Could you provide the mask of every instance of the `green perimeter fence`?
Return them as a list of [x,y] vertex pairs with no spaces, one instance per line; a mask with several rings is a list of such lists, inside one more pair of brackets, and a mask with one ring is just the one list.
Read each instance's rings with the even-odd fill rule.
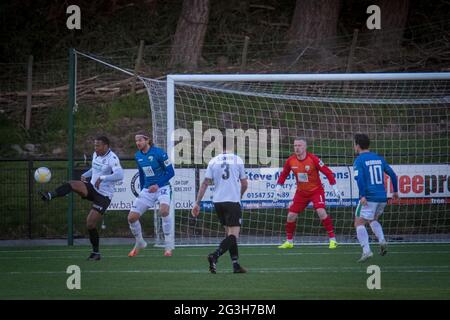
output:
[[[67,238],[67,214],[69,202],[68,198],[45,203],[41,200],[38,194],[38,190],[53,190],[67,179],[67,161],[60,159],[29,159],[27,160],[0,160],[0,176],[3,182],[0,191],[0,239],[10,239]],[[104,216],[106,228],[102,231],[102,235],[107,237],[122,236],[128,236],[127,211],[117,211],[112,214]],[[73,212],[74,238],[84,238],[86,233],[85,228],[85,222],[91,203],[75,195]],[[43,185],[34,181],[34,171],[41,166],[50,167],[52,175],[51,181]],[[89,169],[87,161],[76,159],[74,170],[74,179],[79,179],[82,173]],[[127,168],[135,168],[135,161],[131,159],[121,159],[122,167]],[[144,216],[144,221],[148,218]],[[149,220],[148,224],[153,222]]]

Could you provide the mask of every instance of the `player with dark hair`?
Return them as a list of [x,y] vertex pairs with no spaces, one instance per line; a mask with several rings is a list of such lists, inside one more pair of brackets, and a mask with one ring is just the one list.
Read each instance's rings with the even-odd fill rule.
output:
[[395,173],[383,157],[369,150],[370,140],[366,134],[356,134],[354,137],[354,150],[359,155],[354,163],[354,176],[358,186],[359,192],[359,203],[356,210],[354,224],[356,229],[358,241],[363,249],[362,257],[357,262],[364,262],[373,256],[369,244],[369,238],[365,224],[369,223],[380,244],[380,255],[384,256],[387,252],[387,244],[382,227],[378,220],[383,213],[387,202],[387,195],[384,183],[384,173],[387,173],[391,179],[393,186],[393,199],[398,199],[398,186],[397,177]]
[[[192,216],[197,217],[200,212],[200,203],[209,185],[214,184],[213,204],[220,223],[225,227],[226,236],[217,249],[212,253],[208,255],[209,269],[211,273],[216,273],[216,265],[220,256],[229,251],[232,262],[234,273],[247,273],[246,269],[239,265],[238,242],[242,217],[240,201],[247,188],[248,184],[243,161],[240,157],[232,153],[225,148],[224,152],[211,159],[207,167],[204,180],[200,187],[195,204],[192,210]],[[224,137],[222,146],[226,146],[226,138]]]
[[[110,148],[110,144],[109,139],[105,136],[98,136],[94,141],[94,152],[92,158],[92,167],[86,172],[82,174],[80,181],[72,180],[57,187],[54,191],[48,192],[39,192],[43,201],[50,201],[58,197],[62,197],[73,191],[85,199],[93,202],[92,206],[87,218],[87,227],[93,251],[88,258],[88,260],[100,260],[101,256],[99,250],[99,236],[97,228],[97,224],[102,220],[102,217],[109,205],[113,196],[115,183],[123,179],[124,173],[118,157]],[[89,183],[88,178],[91,178]]]
[[325,206],[325,194],[319,174],[320,171],[326,176],[340,202],[341,195],[336,186],[336,181],[332,172],[318,157],[311,153],[307,152],[307,145],[306,140],[297,137],[294,141],[294,154],[288,158],[278,179],[274,199],[274,201],[278,201],[282,186],[292,170],[293,174],[294,173],[297,185],[297,189],[292,204],[289,208],[286,225],[286,230],[287,240],[277,248],[286,249],[294,248],[293,238],[296,227],[296,221],[299,213],[303,212],[311,201],[321,221],[329,236],[329,249],[335,249],[337,245],[331,216],[326,213]]
[[135,155],[135,159],[139,170],[139,177],[141,191],[133,204],[128,216],[129,227],[136,240],[133,248],[128,255],[130,258],[136,256],[140,250],[145,248],[147,244],[142,235],[142,228],[139,219],[148,209],[159,203],[159,212],[162,218],[162,225],[165,241],[165,247],[164,256],[172,256],[172,251],[174,248],[174,235],[172,231],[173,218],[170,214],[170,207],[172,191],[169,181],[175,174],[174,169],[166,152],[153,144],[148,133],[144,132],[138,132],[135,136],[135,142],[138,149]]

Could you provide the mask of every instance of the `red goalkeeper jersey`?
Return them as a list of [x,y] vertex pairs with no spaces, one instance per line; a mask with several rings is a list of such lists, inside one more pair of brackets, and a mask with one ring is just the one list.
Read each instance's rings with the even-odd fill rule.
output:
[[323,187],[319,174],[319,171],[323,173],[328,179],[331,185],[337,184],[332,171],[318,158],[318,157],[311,153],[307,153],[306,158],[300,161],[295,154],[289,157],[286,162],[277,183],[280,184],[284,184],[291,171],[294,173],[297,184],[297,191],[304,191],[311,192]]

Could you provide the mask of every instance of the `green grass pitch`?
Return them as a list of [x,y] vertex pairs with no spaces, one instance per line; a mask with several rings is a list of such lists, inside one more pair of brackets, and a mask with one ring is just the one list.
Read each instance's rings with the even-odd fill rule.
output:
[[[219,259],[217,274],[209,274],[206,256],[213,247],[178,247],[172,257],[164,257],[162,249],[149,247],[135,258],[126,257],[131,246],[102,246],[102,261],[85,261],[91,250],[86,246],[64,247],[0,247],[0,299],[193,299],[254,299],[258,300],[273,299],[450,299],[450,244],[391,244],[387,255],[383,258],[377,254],[368,263],[360,264],[356,262],[360,255],[360,247],[353,245],[343,245],[335,250],[330,250],[325,246],[298,246],[290,250],[281,250],[270,246],[240,247],[240,263],[250,271],[246,274],[233,274],[228,253]],[[78,265],[81,270],[81,290],[67,290],[66,282],[69,275],[65,271],[69,265]],[[381,290],[369,290],[366,285],[369,275],[366,268],[370,265],[379,265],[381,272]],[[371,246],[374,252],[378,249],[376,244]]]

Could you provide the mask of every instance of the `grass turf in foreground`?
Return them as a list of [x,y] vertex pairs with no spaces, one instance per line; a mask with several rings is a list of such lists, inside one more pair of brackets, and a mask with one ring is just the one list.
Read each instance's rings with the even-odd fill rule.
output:
[[[91,249],[85,246],[69,247],[19,247],[0,248],[0,299],[215,299],[403,299],[450,299],[450,244],[418,244],[400,245],[390,245],[388,256],[382,257],[376,254],[377,245],[371,245],[375,254],[373,259],[363,265],[356,262],[360,255],[360,246],[341,246],[335,250],[330,250],[325,246],[298,246],[290,250],[283,250],[272,247],[240,247],[240,263],[250,271],[246,274],[232,274],[229,253],[220,258],[217,274],[209,274],[206,256],[213,249],[209,247],[197,247],[177,248],[172,257],[164,257],[162,249],[148,248],[135,258],[126,257],[131,246],[103,246],[101,261],[85,261]],[[78,265],[81,269],[81,290],[68,290],[65,284],[69,275],[65,271],[69,265]],[[366,268],[370,265],[378,265],[381,270],[381,290],[369,290],[366,285],[369,275]]]

